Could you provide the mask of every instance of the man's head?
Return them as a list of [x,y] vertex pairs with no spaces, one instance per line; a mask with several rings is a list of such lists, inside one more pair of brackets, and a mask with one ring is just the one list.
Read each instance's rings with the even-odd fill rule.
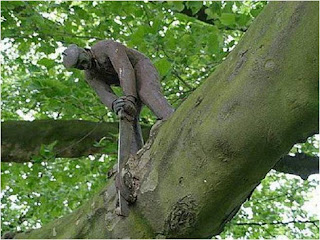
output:
[[75,44],[72,44],[68,46],[68,48],[62,53],[63,55],[63,63],[66,68],[76,68],[82,70],[90,69],[92,66],[92,58],[88,51],[84,49],[79,47]]

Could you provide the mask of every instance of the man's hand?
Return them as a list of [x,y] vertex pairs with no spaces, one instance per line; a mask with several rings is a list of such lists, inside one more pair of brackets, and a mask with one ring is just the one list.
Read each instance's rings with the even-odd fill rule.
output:
[[125,114],[124,118],[125,116],[129,121],[133,121],[137,114],[136,105],[136,101],[134,97],[130,96],[122,96],[114,101],[112,104],[112,108],[115,113],[118,114],[118,112],[122,109],[124,109]]

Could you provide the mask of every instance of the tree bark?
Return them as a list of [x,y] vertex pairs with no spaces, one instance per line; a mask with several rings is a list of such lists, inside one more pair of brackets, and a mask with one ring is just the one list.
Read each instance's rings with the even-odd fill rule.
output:
[[[98,142],[103,138],[113,142],[117,142],[118,127],[118,123],[96,122],[73,120],[38,120],[34,121],[6,121],[1,124],[1,158],[3,162],[27,162],[31,160],[33,156],[39,155],[39,151],[42,144],[47,145],[57,141],[57,143],[53,150],[56,157],[67,158],[75,158],[103,152],[103,147],[94,147],[94,143]],[[145,139],[148,137],[149,131],[148,127],[143,126],[142,129]]]
[[300,176],[302,179],[306,180],[310,175],[314,174],[319,173],[319,157],[315,156],[310,156],[303,153],[299,153],[294,156],[290,156],[288,155],[281,158],[276,164],[273,168],[275,170],[280,172],[292,174]]
[[256,19],[240,42],[227,58],[205,82],[184,102],[170,119],[161,126],[157,135],[153,134],[147,143],[134,159],[129,160],[129,171],[135,176],[138,187],[138,201],[130,207],[130,215],[124,218],[115,215],[116,190],[112,181],[89,201],[76,211],[47,225],[40,229],[26,233],[16,234],[17,238],[150,238],[158,237],[177,238],[206,238],[220,233],[225,225],[235,214],[243,203],[281,156],[287,153],[294,143],[306,138],[318,131],[318,68],[319,64],[318,37],[318,2],[271,2]]

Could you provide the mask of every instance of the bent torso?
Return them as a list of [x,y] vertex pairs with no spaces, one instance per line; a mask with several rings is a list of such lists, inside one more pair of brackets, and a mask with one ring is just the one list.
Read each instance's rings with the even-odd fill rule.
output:
[[115,45],[120,45],[124,47],[130,62],[134,68],[139,61],[145,59],[149,59],[145,55],[133,49],[130,49],[117,42],[110,40],[103,40],[105,41],[100,41],[91,48],[91,51],[95,59],[95,66],[91,69],[85,71],[86,78],[95,78],[102,81],[106,82],[108,85],[112,85],[119,86],[120,82],[117,73],[112,65],[107,53],[107,49]]

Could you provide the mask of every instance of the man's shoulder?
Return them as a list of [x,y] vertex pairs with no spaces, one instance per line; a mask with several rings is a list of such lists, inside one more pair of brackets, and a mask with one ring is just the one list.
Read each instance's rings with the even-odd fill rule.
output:
[[122,44],[113,40],[102,40],[96,43],[96,44],[92,46],[92,49],[95,49],[108,48],[116,46],[121,46],[119,45],[123,46]]

